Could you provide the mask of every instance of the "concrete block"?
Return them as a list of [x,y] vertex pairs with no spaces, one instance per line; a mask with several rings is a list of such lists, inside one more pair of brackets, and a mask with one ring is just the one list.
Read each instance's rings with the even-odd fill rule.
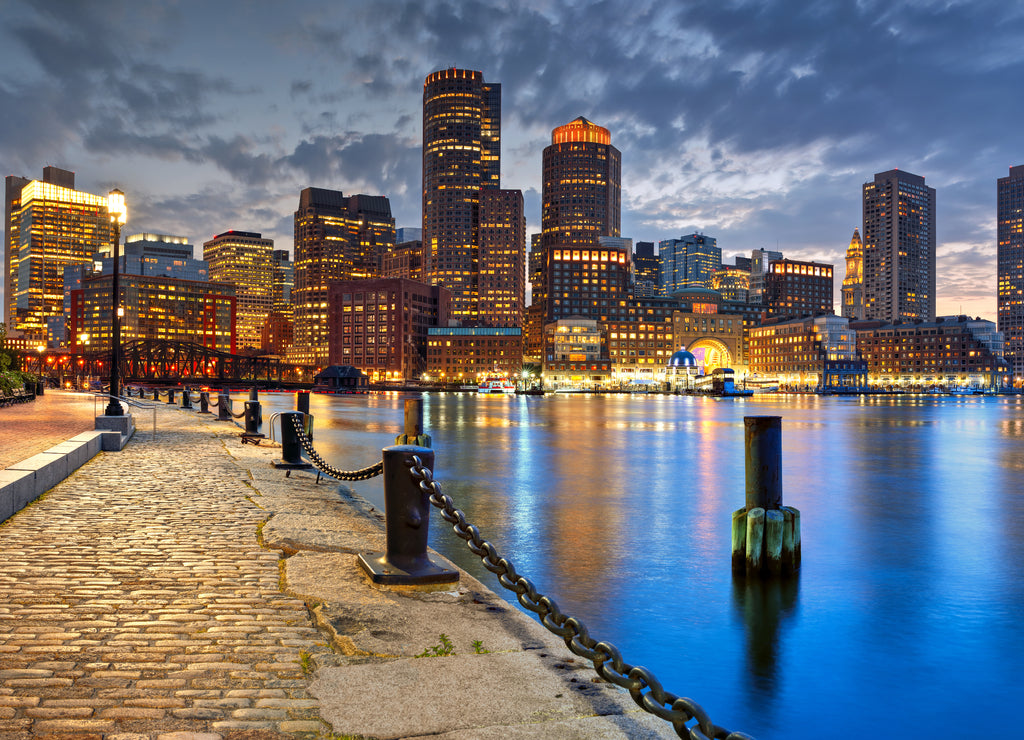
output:
[[68,474],[68,465],[66,456],[61,454],[52,454],[43,452],[9,466],[7,470],[17,470],[31,472],[35,477],[35,489],[38,495],[48,490],[66,478]]
[[71,438],[68,442],[82,442],[86,444],[88,459],[92,458],[102,450],[102,430],[84,432]]
[[67,470],[68,474],[76,470],[88,461],[91,457],[88,453],[88,445],[85,443],[67,441],[54,446],[46,450],[43,454],[64,455],[67,459]]
[[4,521],[15,514],[40,495],[41,491],[37,492],[35,485],[35,474],[31,471],[12,470],[8,468],[0,470],[0,521]]
[[[102,451],[120,451],[135,432],[134,417],[130,414],[119,416],[98,416],[95,420],[95,428],[104,432],[102,440]],[[112,435],[116,432],[117,436]]]

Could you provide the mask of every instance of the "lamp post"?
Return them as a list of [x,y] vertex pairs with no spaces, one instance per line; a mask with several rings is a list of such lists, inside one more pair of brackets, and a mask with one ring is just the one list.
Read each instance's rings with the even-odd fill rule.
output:
[[121,312],[119,290],[119,247],[121,226],[126,222],[126,209],[124,193],[115,188],[108,195],[108,212],[114,230],[113,247],[112,298],[112,327],[110,381],[110,400],[105,411],[105,416],[124,416],[124,411],[119,401],[120,319]]

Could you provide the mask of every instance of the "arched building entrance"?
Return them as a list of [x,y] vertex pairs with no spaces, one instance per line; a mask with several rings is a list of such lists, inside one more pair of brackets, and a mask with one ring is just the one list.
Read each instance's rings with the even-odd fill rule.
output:
[[705,337],[694,342],[686,348],[693,355],[702,374],[710,374],[714,369],[733,367],[734,358],[727,345],[718,339]]

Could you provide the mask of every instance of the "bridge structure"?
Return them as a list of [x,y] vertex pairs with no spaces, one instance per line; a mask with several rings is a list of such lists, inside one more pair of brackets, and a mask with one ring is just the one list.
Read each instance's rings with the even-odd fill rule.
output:
[[[310,387],[317,368],[287,364],[278,356],[260,356],[238,355],[212,349],[196,343],[166,340],[132,340],[121,344],[119,370],[122,383],[166,386],[182,384],[215,386]],[[77,388],[93,380],[107,381],[110,374],[110,350],[78,352],[47,349],[17,351],[23,370],[35,373],[61,388],[70,383]]]

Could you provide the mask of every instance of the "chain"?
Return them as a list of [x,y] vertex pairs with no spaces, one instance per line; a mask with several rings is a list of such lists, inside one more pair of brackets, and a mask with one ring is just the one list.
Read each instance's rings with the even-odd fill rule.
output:
[[383,461],[362,469],[353,471],[345,471],[335,468],[327,463],[316,451],[313,447],[311,439],[306,435],[302,425],[301,417],[296,413],[290,416],[296,434],[302,447],[310,461],[320,471],[339,480],[356,481],[368,480],[383,474]]
[[[520,604],[537,615],[542,625],[561,638],[573,653],[592,662],[597,673],[604,679],[628,690],[634,701],[644,710],[670,722],[679,736],[693,740],[754,740],[751,736],[738,732],[731,732],[712,723],[708,715],[696,702],[664,690],[657,678],[649,670],[625,662],[617,648],[609,642],[598,642],[592,638],[583,622],[561,612],[554,600],[539,593],[530,580],[518,574],[510,561],[500,556],[492,544],[482,538],[476,526],[468,523],[463,512],[455,508],[453,500],[443,492],[419,457],[414,455],[411,462],[411,475],[422,491],[428,494],[430,503],[439,509],[443,518],[451,524],[456,535],[466,541],[468,548],[481,559],[484,567],[495,574],[503,587],[515,593]],[[689,728],[685,723],[695,719],[697,724]]]

